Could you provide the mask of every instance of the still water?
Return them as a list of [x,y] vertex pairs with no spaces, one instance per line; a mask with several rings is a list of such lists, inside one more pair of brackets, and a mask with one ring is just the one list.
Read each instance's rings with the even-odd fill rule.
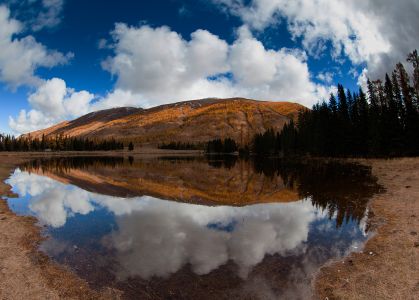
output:
[[35,216],[48,238],[41,245],[41,250],[58,262],[66,265],[96,288],[111,287],[121,291],[126,299],[303,299],[311,297],[310,280],[319,267],[331,259],[340,257],[352,251],[361,251],[363,242],[368,238],[366,202],[378,190],[368,168],[356,165],[321,161],[295,162],[276,160],[261,161],[218,158],[156,158],[150,159],[110,157],[72,157],[34,160],[17,168],[7,181],[20,198],[8,199],[9,207],[18,214]]

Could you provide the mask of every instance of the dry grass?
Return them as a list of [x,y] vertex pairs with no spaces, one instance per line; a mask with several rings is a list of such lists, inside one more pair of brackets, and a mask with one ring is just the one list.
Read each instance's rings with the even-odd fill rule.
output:
[[385,188],[385,192],[377,195],[373,198],[370,206],[371,212],[371,224],[376,233],[367,243],[362,253],[353,253],[342,262],[336,262],[322,268],[317,277],[314,286],[316,294],[315,298],[322,299],[419,299],[419,162],[419,158],[404,158],[391,160],[360,160],[361,163],[372,166],[373,174],[378,178],[378,182]]
[[[207,100],[190,101],[161,106],[145,110],[140,110],[112,119],[105,117],[103,113],[98,113],[96,117],[83,117],[71,122],[64,122],[51,128],[31,133],[31,137],[40,137],[44,134],[54,136],[58,134],[73,136],[80,136],[109,138],[110,137],[122,138],[127,141],[131,140],[142,143],[151,141],[157,143],[174,141],[189,142],[204,142],[216,138],[230,137],[239,142],[247,142],[256,132],[262,132],[271,127],[280,130],[286,122],[297,117],[298,111],[304,107],[296,103],[259,101],[237,98],[231,99]],[[114,115],[109,110],[108,115]]]

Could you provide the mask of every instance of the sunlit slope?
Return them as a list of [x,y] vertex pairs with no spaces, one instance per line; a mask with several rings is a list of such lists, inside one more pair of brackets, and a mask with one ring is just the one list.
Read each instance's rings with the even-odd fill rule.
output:
[[264,131],[269,128],[281,129],[286,122],[297,117],[299,110],[304,109],[301,105],[290,102],[280,102],[260,101],[238,98],[229,99],[207,99],[182,102],[160,106],[148,109],[126,108],[116,108],[92,113],[72,121],[67,121],[46,129],[30,133],[31,137],[52,136],[61,134],[69,136],[78,136],[96,138],[108,138],[112,137],[153,144],[172,141],[204,142],[214,138],[232,137],[238,142],[247,142],[255,133]]

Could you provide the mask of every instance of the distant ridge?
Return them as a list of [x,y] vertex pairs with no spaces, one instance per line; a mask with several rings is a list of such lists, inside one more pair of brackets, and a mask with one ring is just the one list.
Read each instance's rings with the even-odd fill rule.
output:
[[125,140],[131,140],[138,143],[151,144],[174,141],[187,142],[205,142],[211,139],[229,137],[233,138],[239,143],[247,143],[255,133],[262,132],[271,127],[279,130],[292,119],[296,119],[299,111],[306,108],[300,104],[289,102],[262,101],[240,98],[219,99],[213,98],[192,100],[162,105],[147,109],[124,107],[104,110],[93,112],[72,121],[66,121],[45,129],[32,132],[28,134],[33,138],[49,137],[60,135],[95,138],[115,138]]

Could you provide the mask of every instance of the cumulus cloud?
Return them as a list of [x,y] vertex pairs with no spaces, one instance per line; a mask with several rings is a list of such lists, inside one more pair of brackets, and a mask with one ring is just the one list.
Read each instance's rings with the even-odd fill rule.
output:
[[324,50],[327,43],[332,44],[332,56],[337,59],[341,59],[342,54],[349,58],[354,64],[367,64],[368,76],[377,77],[391,70],[396,62],[405,60],[406,54],[419,46],[419,2],[415,0],[396,1],[388,0],[358,0],[352,1],[336,0],[322,0],[318,1],[304,0],[289,1],[285,0],[253,0],[249,1],[237,0],[212,0],[228,12],[238,16],[249,26],[255,30],[262,30],[269,26],[285,21],[290,32],[294,39],[301,39],[303,47],[312,55],[317,55]]
[[[211,88],[212,84],[205,84],[206,77],[219,74],[227,71],[227,53],[228,47],[226,43],[207,31],[199,30],[193,33],[190,42],[185,41],[180,35],[166,27],[152,28],[146,25],[139,27],[129,27],[124,24],[117,24],[112,34],[115,41],[115,55],[107,59],[103,64],[105,69],[118,76],[117,86],[122,89],[136,92],[142,94],[151,101],[155,99],[163,101],[178,100],[188,96],[190,92],[195,93],[200,92],[196,87],[204,88]],[[206,95],[206,91],[202,91],[201,96]],[[217,80],[214,80],[214,85],[217,85]],[[224,92],[218,91],[218,95]]]
[[45,46],[37,42],[34,37],[30,35],[20,38],[15,35],[22,33],[23,25],[18,21],[10,17],[10,12],[7,7],[0,5],[0,81],[4,82],[13,88],[23,85],[37,85],[41,80],[35,74],[35,70],[40,67],[51,67],[65,63],[71,58],[72,54],[64,55],[60,52],[48,50]]
[[46,127],[50,126],[59,121],[69,118],[76,117],[89,112],[90,108],[90,102],[94,99],[94,95],[86,91],[81,91],[77,92],[71,89],[67,88],[65,81],[58,78],[54,78],[43,82],[36,91],[29,96],[29,102],[33,108],[29,111],[22,110],[17,118],[10,117],[9,125],[12,130],[18,133],[24,133]]
[[86,90],[78,91],[68,87],[65,81],[59,78],[53,78],[42,82],[36,91],[29,95],[28,100],[32,108],[30,111],[22,110],[16,118],[12,117],[9,118],[9,127],[16,133],[21,134],[48,127],[67,119],[72,119],[81,116],[90,112],[120,106],[136,106],[140,104],[141,97],[133,94],[128,91],[123,91],[118,89],[102,97],[98,97]]
[[240,96],[253,98],[279,100],[291,100],[300,102],[307,105],[311,105],[323,96],[324,87],[314,84],[311,80],[305,57],[296,51],[291,51],[287,49],[272,50],[266,49],[262,43],[252,36],[249,30],[244,26],[237,31],[237,38],[231,45],[206,30],[197,30],[191,34],[190,40],[185,40],[182,36],[166,27],[153,28],[147,25],[133,28],[121,23],[116,25],[115,29],[112,33],[114,54],[103,62],[103,67],[117,77],[117,87],[138,93],[152,105],[182,100],[211,97],[227,97]]

